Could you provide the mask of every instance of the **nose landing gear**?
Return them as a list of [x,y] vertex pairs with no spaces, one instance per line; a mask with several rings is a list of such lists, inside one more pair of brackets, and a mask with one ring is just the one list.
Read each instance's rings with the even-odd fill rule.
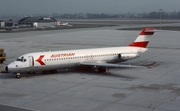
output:
[[16,79],[17,77],[18,79],[22,77],[21,76],[20,73],[17,73],[16,75]]

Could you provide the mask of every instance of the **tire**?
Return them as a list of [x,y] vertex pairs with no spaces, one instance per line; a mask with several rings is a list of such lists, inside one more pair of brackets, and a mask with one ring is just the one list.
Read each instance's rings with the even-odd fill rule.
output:
[[16,78],[19,79],[22,77],[20,75],[16,75]]

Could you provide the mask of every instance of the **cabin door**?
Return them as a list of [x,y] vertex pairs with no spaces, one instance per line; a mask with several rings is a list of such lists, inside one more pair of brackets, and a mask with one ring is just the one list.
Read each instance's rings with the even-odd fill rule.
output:
[[33,67],[34,65],[34,60],[33,56],[30,56],[28,57],[29,61],[29,67]]

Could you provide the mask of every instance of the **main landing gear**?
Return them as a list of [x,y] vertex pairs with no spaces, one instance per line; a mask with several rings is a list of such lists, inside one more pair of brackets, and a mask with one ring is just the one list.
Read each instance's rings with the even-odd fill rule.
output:
[[98,70],[98,72],[103,73],[107,72],[105,71],[107,70],[103,67],[99,67]]
[[98,70],[98,72],[102,73],[106,73],[104,72],[110,73],[109,68],[107,68],[107,69],[103,67],[99,67]]

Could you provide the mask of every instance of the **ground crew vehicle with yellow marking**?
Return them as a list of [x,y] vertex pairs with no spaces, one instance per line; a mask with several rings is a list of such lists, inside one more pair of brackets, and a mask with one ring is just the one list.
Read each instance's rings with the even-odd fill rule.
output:
[[3,63],[6,59],[6,53],[4,53],[4,49],[0,48],[0,63]]

